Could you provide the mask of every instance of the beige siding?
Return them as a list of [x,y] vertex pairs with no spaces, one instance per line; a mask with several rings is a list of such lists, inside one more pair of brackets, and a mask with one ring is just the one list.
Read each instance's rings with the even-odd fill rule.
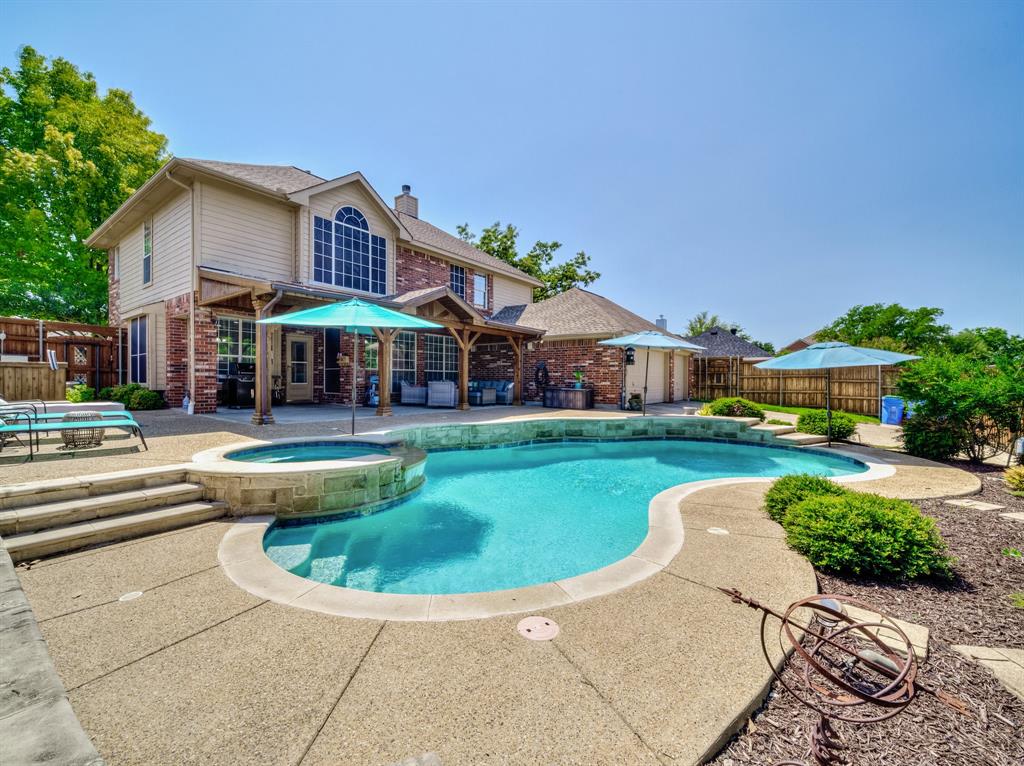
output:
[[688,373],[689,356],[684,354],[674,354],[674,401],[680,401],[687,398]]
[[292,274],[294,229],[294,209],[288,205],[264,198],[241,190],[204,182],[201,191],[201,223],[199,264],[246,275],[268,279],[291,280]]
[[493,284],[494,311],[498,311],[505,306],[510,306],[528,304],[533,302],[532,297],[533,289],[530,285],[496,274],[492,274]]
[[358,209],[366,218],[372,233],[387,238],[387,294],[395,292],[395,283],[396,241],[397,229],[377,199],[373,198],[355,181],[312,196],[301,235],[300,282],[313,283],[312,266],[312,257],[313,217],[317,216],[328,219],[333,219],[335,213],[341,206],[350,205]]
[[191,249],[192,243],[190,193],[184,190],[155,211],[153,215],[153,245],[152,282],[145,286],[142,281],[143,223],[133,228],[118,245],[120,249],[120,314],[125,317],[142,306],[188,292],[191,287]]
[[[144,315],[148,316],[147,325],[148,337],[147,370],[148,378],[147,387],[156,390],[164,390],[166,386],[166,347],[167,343],[165,306],[162,301],[138,307],[129,314],[122,317],[123,326],[128,327],[131,320]],[[130,359],[130,332],[127,352]],[[126,368],[130,369],[130,364],[126,362]]]

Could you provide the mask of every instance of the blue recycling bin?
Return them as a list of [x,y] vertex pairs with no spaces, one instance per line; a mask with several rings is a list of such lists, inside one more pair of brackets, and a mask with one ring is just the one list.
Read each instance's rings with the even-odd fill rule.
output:
[[886,396],[882,398],[882,412],[881,423],[889,425],[901,425],[904,412],[904,401],[901,397],[893,396]]

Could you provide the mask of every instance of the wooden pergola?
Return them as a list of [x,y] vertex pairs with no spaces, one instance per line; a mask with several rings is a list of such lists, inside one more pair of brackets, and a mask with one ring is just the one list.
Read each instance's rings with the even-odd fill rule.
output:
[[[542,335],[542,330],[490,321],[446,286],[437,286],[373,301],[387,307],[422,317],[442,326],[454,339],[459,350],[458,409],[469,410],[470,353],[476,344],[507,343],[511,347],[513,362],[513,405],[522,405],[523,382],[522,367],[523,344]],[[199,305],[253,311],[257,320],[330,301],[340,301],[355,297],[348,293],[290,283],[268,283],[236,275],[202,269],[200,273]],[[256,424],[273,424],[269,355],[269,334],[267,325],[256,324],[256,379],[255,406],[252,422]],[[374,329],[378,344],[379,403],[376,410],[378,416],[393,415],[391,400],[392,372],[392,348],[399,329]]]

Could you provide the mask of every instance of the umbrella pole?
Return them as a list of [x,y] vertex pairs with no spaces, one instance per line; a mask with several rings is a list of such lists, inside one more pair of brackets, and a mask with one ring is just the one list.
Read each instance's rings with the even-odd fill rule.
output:
[[830,401],[831,385],[831,368],[826,368],[826,401],[827,423],[827,430],[828,446],[831,447],[832,443],[832,417]]
[[645,377],[643,393],[642,416],[646,417],[646,400],[648,385],[649,364],[650,348],[647,348],[645,352]]
[[357,392],[358,358],[358,333],[355,329],[353,332],[353,360],[352,367],[353,371],[352,390],[351,427],[351,435],[355,435],[356,406]]

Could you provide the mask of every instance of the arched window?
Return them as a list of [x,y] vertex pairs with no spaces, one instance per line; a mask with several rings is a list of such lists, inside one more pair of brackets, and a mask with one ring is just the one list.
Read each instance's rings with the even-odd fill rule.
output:
[[314,216],[314,281],[354,290],[381,295],[386,292],[386,270],[387,246],[385,237],[371,234],[365,216],[357,209],[351,206],[344,206],[337,211],[333,221],[318,216]]

